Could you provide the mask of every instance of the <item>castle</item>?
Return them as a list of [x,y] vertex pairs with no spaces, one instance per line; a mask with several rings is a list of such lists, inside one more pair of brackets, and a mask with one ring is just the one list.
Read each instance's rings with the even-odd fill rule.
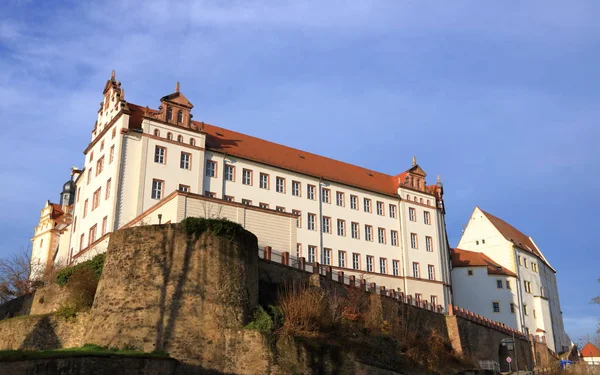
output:
[[[259,248],[269,247],[275,253],[293,254],[290,263],[305,261],[310,264],[318,263],[404,294],[445,310],[461,292],[452,289],[452,251],[448,243],[445,222],[444,188],[439,176],[434,184],[427,184],[426,174],[414,157],[410,166],[396,175],[389,175],[249,136],[192,119],[193,104],[182,94],[178,83],[173,93],[162,97],[157,110],[127,102],[113,70],[103,89],[103,98],[89,144],[84,150],[85,160],[82,168],[72,168],[71,179],[64,184],[60,204],[46,202],[33,238],[32,262],[44,269],[60,264],[76,263],[106,251],[111,233],[122,228],[143,224],[174,223],[191,216],[222,217],[239,223],[257,235]],[[537,332],[536,321],[522,321],[513,328]],[[555,310],[546,309],[544,314],[557,314],[553,319],[562,322],[562,318]],[[494,320],[493,310],[480,313]]]

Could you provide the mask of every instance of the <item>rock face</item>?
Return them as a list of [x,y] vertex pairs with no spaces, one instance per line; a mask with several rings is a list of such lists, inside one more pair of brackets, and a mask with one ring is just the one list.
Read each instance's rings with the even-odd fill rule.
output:
[[160,226],[135,227],[116,232],[111,237],[103,272],[92,309],[85,342],[111,347],[132,346],[147,353],[155,350],[166,351],[175,358],[194,364],[226,361],[228,339],[224,339],[228,332],[242,328],[258,302],[258,267],[257,238],[248,231],[233,240],[207,233],[202,234],[198,237],[188,235],[181,226],[167,224]]

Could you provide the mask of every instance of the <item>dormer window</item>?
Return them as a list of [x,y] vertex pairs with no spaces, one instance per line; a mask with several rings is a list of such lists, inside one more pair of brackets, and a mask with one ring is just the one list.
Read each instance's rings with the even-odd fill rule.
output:
[[177,114],[177,123],[182,123],[183,121],[183,114],[181,110],[179,110]]
[[172,119],[172,109],[169,107],[167,107],[166,118],[167,121],[171,121]]
[[167,134],[167,138],[168,140],[172,140],[173,137],[171,132],[168,132]]
[[190,145],[195,146],[195,140],[196,139],[192,138],[190,140]]
[[157,129],[155,129],[154,132],[154,136],[155,136],[159,137],[160,135],[160,131]]
[[181,135],[179,135],[177,139],[178,142],[181,143],[183,142],[183,136]]

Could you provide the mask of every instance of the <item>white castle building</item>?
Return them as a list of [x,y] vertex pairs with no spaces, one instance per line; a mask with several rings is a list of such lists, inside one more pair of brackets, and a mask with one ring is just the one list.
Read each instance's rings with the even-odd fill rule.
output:
[[559,353],[568,350],[571,346],[571,342],[564,329],[556,279],[556,272],[531,238],[504,221],[476,207],[473,212],[458,244],[458,248],[453,250],[451,271],[454,301],[456,305],[529,334],[545,336],[549,348]]
[[[71,195],[59,205],[48,204],[63,215],[68,227],[57,227],[46,207],[33,241],[33,259],[49,266],[58,263],[68,264],[81,261],[106,250],[111,232],[132,225],[177,222],[188,216],[219,216],[238,222],[258,236],[260,246],[266,246],[330,266],[433,304],[446,307],[450,302],[450,256],[446,233],[442,183],[427,186],[424,172],[413,157],[412,167],[397,175],[388,175],[281,145],[215,126],[192,120],[192,103],[180,92],[178,83],[174,93],[163,97],[157,110],[125,102],[123,91],[113,72],[103,91],[104,96],[89,144],[85,147],[83,169],[73,169],[74,180],[66,184],[63,190]],[[52,230],[55,240],[48,240],[45,233]]]

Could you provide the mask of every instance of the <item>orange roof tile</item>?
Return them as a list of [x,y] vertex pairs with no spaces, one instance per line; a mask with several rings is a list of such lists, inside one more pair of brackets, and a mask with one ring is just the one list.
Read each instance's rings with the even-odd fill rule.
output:
[[[208,124],[203,123],[204,127],[203,131],[206,135],[206,149],[304,174],[382,194],[397,197],[398,181],[405,173],[394,176],[389,175],[296,149]],[[128,102],[130,110],[130,128],[140,128],[144,113],[144,108]],[[198,126],[202,123],[194,121]]]
[[503,267],[484,254],[479,252],[474,252],[456,248],[452,250],[452,267],[470,267],[483,266],[487,267],[488,274],[511,276],[516,277],[517,275],[513,272]]
[[600,349],[599,349],[591,343],[587,343],[583,348],[581,351],[581,356],[584,357],[600,357]]
[[52,210],[51,219],[56,220],[62,216],[64,215],[64,213],[60,204],[52,203],[50,203]]
[[512,242],[520,248],[533,254],[537,256],[542,260],[544,260],[539,251],[528,236],[524,234],[520,231],[501,219],[481,210],[481,211],[490,221],[507,240]]

